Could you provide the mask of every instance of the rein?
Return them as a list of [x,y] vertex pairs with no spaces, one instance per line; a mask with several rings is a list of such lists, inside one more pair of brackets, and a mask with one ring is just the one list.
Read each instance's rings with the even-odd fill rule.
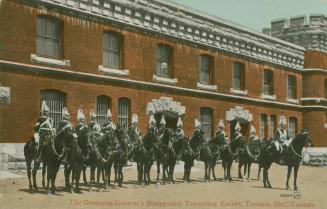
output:
[[302,159],[304,158],[296,152],[293,147],[292,142],[290,145],[291,149],[295,155],[301,158]]

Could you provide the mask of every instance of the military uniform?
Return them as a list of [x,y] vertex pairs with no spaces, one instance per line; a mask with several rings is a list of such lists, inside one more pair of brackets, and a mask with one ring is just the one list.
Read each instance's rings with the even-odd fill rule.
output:
[[224,130],[218,129],[220,130],[216,130],[218,131],[216,132],[214,140],[215,140],[215,144],[219,145],[222,146],[220,145],[225,145],[227,144],[226,135]]

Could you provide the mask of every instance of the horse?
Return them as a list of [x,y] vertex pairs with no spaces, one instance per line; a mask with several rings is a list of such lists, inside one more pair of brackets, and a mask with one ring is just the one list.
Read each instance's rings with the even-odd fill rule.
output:
[[274,141],[267,141],[267,146],[264,146],[261,150],[260,164],[263,168],[263,180],[264,188],[272,188],[269,179],[269,172],[268,174],[269,169],[274,162],[279,164],[279,160],[282,159],[288,168],[287,172],[286,189],[289,189],[289,180],[291,172],[294,167],[294,190],[296,191],[298,190],[297,183],[297,177],[298,171],[302,158],[302,151],[305,146],[311,146],[311,142],[308,131],[301,130],[294,138],[284,152],[280,153],[277,149]]
[[[43,156],[44,154],[44,161],[47,168],[47,186],[46,186],[48,194],[55,193],[55,182],[57,174],[58,171],[62,160],[64,143],[68,141],[72,141],[74,140],[74,136],[71,128],[65,128],[61,130],[55,135],[50,133],[46,134],[46,136],[44,139],[44,143],[43,147],[44,151]],[[53,132],[49,130],[44,130],[41,128],[39,132],[40,132],[40,136],[42,135],[41,131]],[[50,189],[50,185],[51,183],[51,187]]]
[[[209,142],[209,147],[210,151],[208,154],[210,161],[211,159],[210,165],[211,163],[211,170],[214,181],[218,181],[217,180],[215,173],[215,168],[217,160],[221,157],[220,156],[221,152],[224,147],[225,140],[225,136],[214,136]],[[210,172],[209,174],[209,182],[210,180]]]
[[[212,166],[212,165],[217,162],[214,162],[214,159],[217,154],[218,153],[213,153],[213,152],[210,145],[208,141],[203,140],[201,144],[200,144],[198,148],[200,156],[199,155],[199,160],[203,162],[205,166],[205,172],[204,179],[206,182],[210,182],[210,178]],[[216,179],[215,176],[214,178]]]
[[[238,177],[245,180],[249,181],[250,175],[250,171],[252,163],[254,162],[258,163],[258,158],[260,154],[260,149],[262,144],[262,140],[256,139],[247,143],[244,141],[239,149],[238,156]],[[258,176],[258,180],[259,178],[261,169],[259,165]],[[244,166],[244,176],[243,176],[241,171],[243,166]],[[243,177],[246,176],[246,178]]]
[[226,144],[222,145],[221,152],[220,156],[222,160],[222,165],[224,172],[224,180],[228,181],[226,182],[231,182],[232,180],[231,173],[231,169],[233,161],[238,155],[238,149],[241,144],[243,140],[244,139],[234,139],[228,144]]
[[192,136],[191,139],[187,140],[184,139],[184,146],[183,144],[184,149],[182,152],[182,158],[181,158],[184,162],[184,170],[183,181],[186,182],[184,181],[190,182],[190,177],[191,169],[194,165],[194,160],[199,157],[200,153],[198,149],[198,147],[202,141],[203,140],[203,133],[200,131],[195,131]]
[[151,168],[155,159],[154,153],[156,137],[155,129],[154,127],[150,127],[145,135],[142,140],[143,142],[143,148],[139,150],[141,151],[136,153],[136,157],[140,159],[140,170],[141,176],[143,180],[142,184],[150,184],[151,182],[150,174]]
[[[89,158],[90,154],[90,149],[89,134],[90,134],[87,128],[83,128],[83,129],[78,131],[78,134],[76,139],[75,137],[71,145],[71,150],[68,161],[68,168],[66,168],[65,174],[66,188],[71,190],[71,194],[74,190],[79,193],[80,192],[79,185],[80,175],[85,163]],[[70,185],[69,183],[69,177],[71,170],[72,172],[72,180]],[[74,182],[75,184],[75,189],[74,186]]]
[[165,129],[160,140],[158,136],[156,136],[156,137],[154,149],[154,154],[157,167],[157,175],[156,182],[158,186],[161,183],[159,182],[160,176],[160,166],[162,165],[163,172],[162,175],[162,180],[164,184],[167,179],[166,174],[168,173],[167,166],[168,168],[166,161],[165,163],[167,156],[168,146],[170,139],[170,134],[168,129]]
[[117,139],[119,143],[119,148],[117,152],[114,157],[115,171],[115,178],[117,175],[117,178],[118,186],[121,187],[123,182],[123,167],[127,164],[128,158],[132,150],[132,147],[131,140],[127,132],[124,127],[120,126],[117,126],[117,128],[115,132]]
[[[38,189],[36,178],[37,170],[39,169],[40,165],[40,160],[43,162],[42,171],[42,185],[44,189],[45,187],[45,180],[46,166],[44,162],[44,158],[40,159],[39,161],[38,150],[38,145],[33,136],[24,146],[24,151],[25,161],[27,169],[27,173],[29,182],[29,189],[32,193],[32,191],[37,191]],[[32,162],[33,164],[33,170],[32,167]]]
[[[112,131],[107,131],[109,132],[102,133],[98,135],[94,135],[91,142],[92,146],[92,149],[95,155],[95,161],[94,161],[97,171],[97,181],[96,179],[97,190],[100,191],[100,182],[99,184],[100,177],[101,172],[102,174],[102,179],[104,183],[104,188],[107,189],[110,184],[110,170],[113,163],[113,157],[119,147],[119,144],[116,137],[114,132]],[[93,190],[92,189],[90,183],[89,191]]]

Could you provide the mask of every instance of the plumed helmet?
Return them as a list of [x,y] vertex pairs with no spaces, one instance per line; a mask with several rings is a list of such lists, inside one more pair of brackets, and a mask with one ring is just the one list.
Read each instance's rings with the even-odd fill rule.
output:
[[90,117],[91,121],[96,121],[96,115],[94,109],[91,109],[90,112]]
[[222,119],[220,119],[218,126],[218,127],[223,129],[224,127],[225,129],[224,120]]
[[49,108],[46,103],[46,101],[44,101],[42,102],[41,111],[42,113],[47,112],[49,112]]
[[235,127],[236,132],[237,131],[241,131],[241,127],[239,122],[238,121]]
[[110,109],[108,109],[107,112],[107,118],[112,118],[112,114]]
[[256,130],[254,126],[251,126],[250,134],[256,134]]
[[132,118],[132,122],[130,123],[134,124],[138,123],[138,115],[137,114],[133,114]]
[[151,125],[155,126],[156,125],[156,121],[153,114],[152,116],[151,114],[149,121],[149,125]]
[[62,119],[66,119],[66,120],[70,119],[70,115],[68,111],[67,107],[64,107],[62,111]]
[[166,123],[165,116],[163,114],[160,121],[161,126],[162,125],[166,125]]
[[85,118],[86,119],[82,109],[80,109],[82,108],[78,109],[77,116],[77,120],[80,122],[84,120],[85,122]]
[[279,125],[284,125],[284,127],[287,123],[286,118],[285,116],[281,116],[279,121]]
[[195,128],[201,128],[201,124],[199,120],[196,118],[195,121]]
[[177,127],[182,128],[183,127],[183,123],[180,117],[179,116],[177,123]]

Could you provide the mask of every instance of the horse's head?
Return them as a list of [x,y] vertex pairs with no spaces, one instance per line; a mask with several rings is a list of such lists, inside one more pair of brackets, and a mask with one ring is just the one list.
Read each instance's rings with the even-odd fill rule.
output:
[[304,147],[311,147],[313,145],[311,141],[309,133],[306,129],[302,129],[295,137],[293,141],[293,142],[298,144],[299,146]]

